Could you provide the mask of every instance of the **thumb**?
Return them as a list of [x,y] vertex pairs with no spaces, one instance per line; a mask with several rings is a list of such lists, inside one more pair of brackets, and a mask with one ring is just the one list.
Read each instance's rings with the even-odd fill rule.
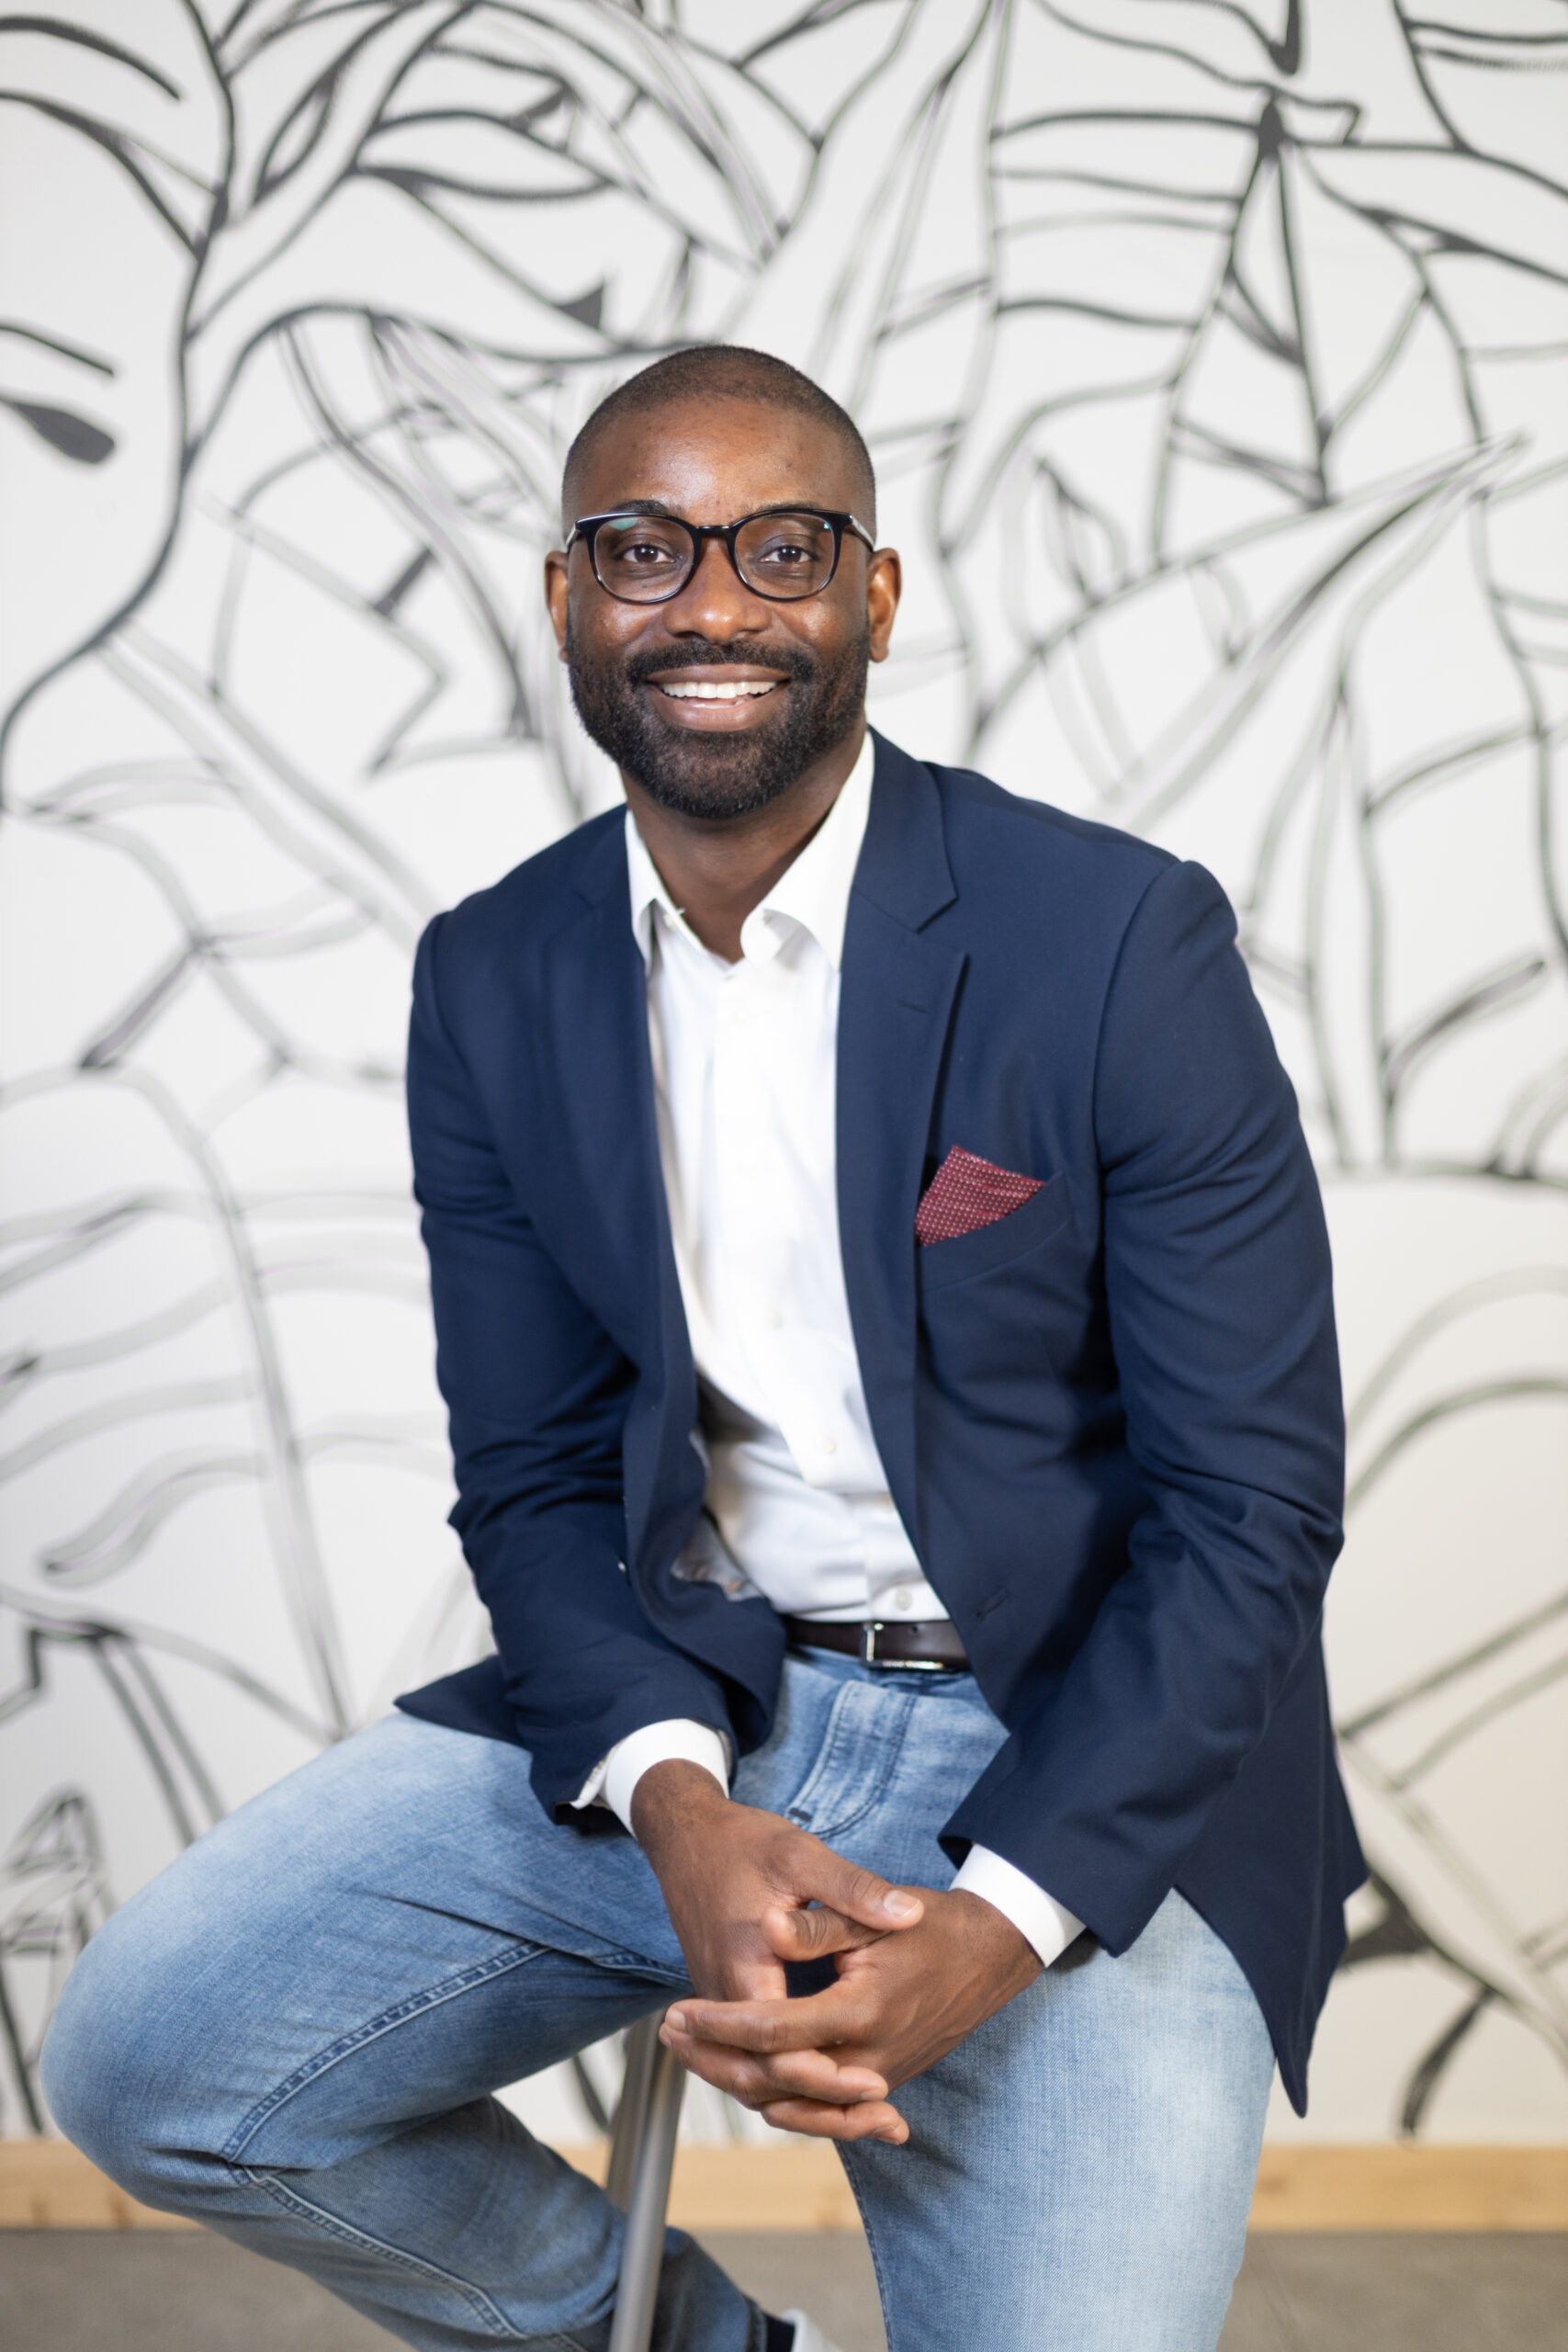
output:
[[777,1905],[765,1912],[760,1924],[770,1949],[781,1961],[799,1962],[854,1950],[882,1939],[889,1930],[886,1924],[873,1928],[848,1918],[833,1909],[818,1905],[808,1908]]
[[819,1869],[813,1872],[813,1883],[802,1891],[849,1920],[882,1933],[914,1926],[923,1915],[923,1905],[917,1892],[895,1885],[823,1848],[819,1856]]

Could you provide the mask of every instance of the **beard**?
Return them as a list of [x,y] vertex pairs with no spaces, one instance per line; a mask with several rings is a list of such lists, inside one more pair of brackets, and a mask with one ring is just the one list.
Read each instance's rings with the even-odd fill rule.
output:
[[[785,793],[809,765],[842,741],[863,712],[869,662],[869,633],[865,626],[829,662],[800,647],[683,640],[677,650],[646,649],[620,662],[589,662],[568,627],[566,652],[572,702],[589,737],[660,806],[689,818],[720,821],[761,810]],[[733,734],[705,734],[664,718],[656,695],[639,691],[649,677],[664,671],[748,663],[784,673],[790,679],[778,709],[758,725]]]

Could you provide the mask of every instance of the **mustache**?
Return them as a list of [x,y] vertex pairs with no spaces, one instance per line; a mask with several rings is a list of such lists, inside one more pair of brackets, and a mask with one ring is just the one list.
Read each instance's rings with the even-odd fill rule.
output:
[[671,669],[749,665],[782,673],[793,680],[807,682],[818,675],[818,662],[804,647],[738,641],[726,646],[701,639],[682,639],[677,651],[645,648],[627,655],[622,666],[622,676],[629,685],[642,684],[654,675]]

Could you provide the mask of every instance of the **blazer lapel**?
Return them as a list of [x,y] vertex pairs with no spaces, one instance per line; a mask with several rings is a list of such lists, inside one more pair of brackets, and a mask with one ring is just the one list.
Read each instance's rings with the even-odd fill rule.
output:
[[919,1551],[914,1399],[918,1339],[915,1226],[937,1083],[965,956],[922,931],[957,896],[946,857],[939,796],[931,771],[878,736],[870,816],[850,903],[843,957],[837,1057],[837,1182],[840,1243],[851,1317],[870,1419],[893,1497],[912,1542]]
[[696,1416],[695,1374],[672,1248],[660,1157],[647,1007],[646,971],[631,926],[623,833],[618,826],[607,829],[578,882],[583,910],[547,944],[548,1037],[538,1064],[552,1075],[561,1132],[557,1159],[566,1184],[556,1204],[562,1228],[578,1241],[569,1254],[574,1282],[641,1374],[637,1408],[628,1417],[625,1441],[625,1483],[629,1564],[642,1563],[682,1521],[696,1460],[688,1439]]

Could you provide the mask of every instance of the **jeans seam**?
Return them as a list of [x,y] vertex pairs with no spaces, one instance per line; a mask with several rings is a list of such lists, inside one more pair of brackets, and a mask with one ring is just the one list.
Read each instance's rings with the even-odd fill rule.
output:
[[532,1941],[522,1943],[397,2002],[344,2035],[299,2066],[292,2075],[277,2085],[241,2120],[226,2146],[218,2153],[221,2162],[238,2164],[250,2139],[283,2104],[338,2063],[387,2032],[488,1981],[539,1956],[545,1948]]
[[[275,2175],[250,2167],[241,2167],[243,2177],[287,2211],[310,2222],[328,2235],[400,2265],[457,2293],[481,2323],[494,2335],[517,2341],[516,2332],[488,2295],[459,2277],[400,2247],[366,2233],[306,2199]],[[544,2340],[551,2345],[566,2346],[566,2339],[555,2335]]]

